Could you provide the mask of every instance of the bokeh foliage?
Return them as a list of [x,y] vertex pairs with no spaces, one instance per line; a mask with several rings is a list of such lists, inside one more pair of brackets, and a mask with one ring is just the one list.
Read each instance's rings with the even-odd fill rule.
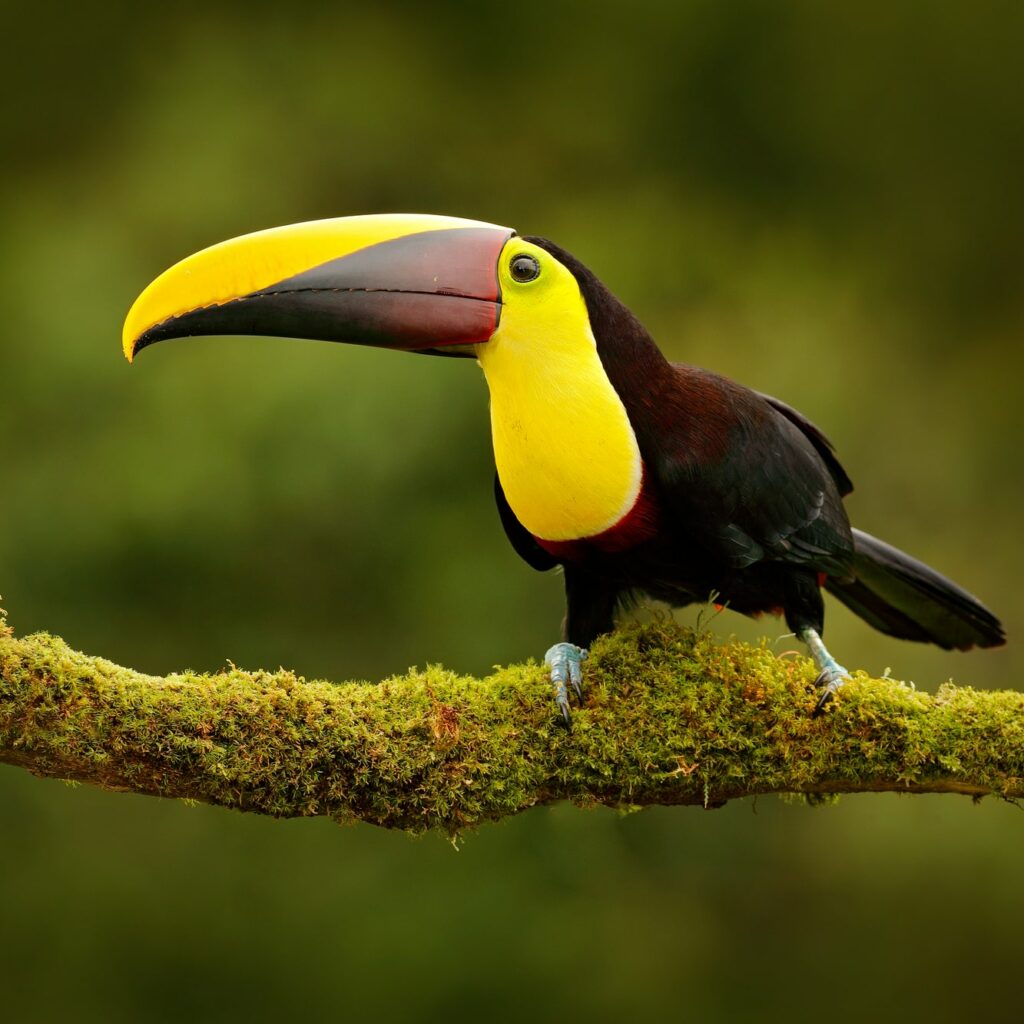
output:
[[[376,678],[430,660],[473,673],[544,650],[562,614],[558,578],[536,576],[508,549],[491,506],[485,387],[472,364],[323,345],[240,339],[158,346],[131,369],[119,358],[119,322],[135,294],[164,266],[202,245],[255,228],[315,217],[386,210],[419,210],[484,218],[555,238],[590,265],[643,319],[672,356],[711,367],[796,404],[829,432],[858,488],[848,503],[856,522],[950,572],[1002,614],[1012,642],[1005,650],[959,657],[887,640],[833,606],[828,633],[841,661],[935,686],[950,675],[974,685],[1018,685],[1024,660],[1014,642],[1024,615],[1020,545],[1024,198],[1024,8],[1014,3],[564,3],[505,5],[139,5],[113,0],[102,5],[4,3],[5,156],[0,172],[2,323],[0,338],[0,593],[19,632],[47,627],[77,646],[148,671],[284,664],[312,676]],[[695,1019],[1003,1018],[1018,1006],[1021,819],[1005,804],[864,796],[818,812],[769,800],[716,812],[653,811],[627,817],[563,808],[532,813],[472,837],[457,855],[446,844],[312,822],[277,823],[167,803],[67,789],[0,771],[3,1012],[13,1020],[178,1020],[186,1016],[556,1019],[686,1014]],[[750,637],[783,629],[725,615],[714,628]]]

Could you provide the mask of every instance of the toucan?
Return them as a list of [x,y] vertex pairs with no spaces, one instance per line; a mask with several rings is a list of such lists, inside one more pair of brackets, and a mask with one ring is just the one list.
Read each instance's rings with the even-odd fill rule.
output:
[[156,341],[207,335],[267,335],[340,342],[476,359],[488,384],[498,514],[514,550],[535,570],[563,569],[567,605],[562,639],[545,654],[559,710],[569,723],[570,689],[582,700],[582,665],[595,638],[613,629],[616,609],[646,596],[676,607],[710,600],[744,614],[776,613],[807,646],[819,672],[817,715],[849,676],[824,645],[824,589],[882,633],[952,649],[999,646],[1006,640],[1000,621],[977,599],[930,567],[850,524],[842,502],[853,486],[824,433],[791,406],[705,369],[669,362],[634,315],[580,262],[552,242],[488,223],[441,216],[386,214],[322,220],[261,231],[217,244],[182,260],[154,280],[132,305],[123,330],[123,350],[129,361]]

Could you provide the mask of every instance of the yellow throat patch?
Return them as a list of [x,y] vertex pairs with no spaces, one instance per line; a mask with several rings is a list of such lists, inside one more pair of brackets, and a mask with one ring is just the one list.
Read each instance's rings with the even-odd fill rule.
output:
[[[503,302],[499,328],[488,342],[477,346],[477,356],[488,383],[493,446],[499,478],[512,511],[527,530],[540,539],[558,541],[585,539],[611,528],[627,514],[640,494],[643,461],[623,403],[604,372],[579,286],[571,272],[546,251],[515,237],[503,249],[498,267]],[[541,270],[535,279],[524,282],[513,279],[509,266],[520,256],[533,257]]]

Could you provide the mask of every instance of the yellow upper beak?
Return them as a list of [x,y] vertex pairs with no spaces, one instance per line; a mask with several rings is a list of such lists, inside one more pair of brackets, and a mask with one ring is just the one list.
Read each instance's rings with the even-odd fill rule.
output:
[[[330,219],[259,231],[209,247],[179,262],[152,282],[132,305],[123,328],[123,352],[130,362],[142,347],[164,338],[204,334],[276,334],[409,348],[478,342],[491,316],[496,321],[500,298],[496,274],[497,255],[513,231],[483,222],[431,215],[389,214]],[[435,299],[427,308],[423,296]]]

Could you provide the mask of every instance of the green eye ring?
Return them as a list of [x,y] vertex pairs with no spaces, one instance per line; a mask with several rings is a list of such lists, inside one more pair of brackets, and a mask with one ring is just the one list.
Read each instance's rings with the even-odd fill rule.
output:
[[520,253],[512,258],[509,264],[509,273],[513,280],[519,283],[528,283],[534,281],[540,276],[541,268],[539,261],[530,254]]

